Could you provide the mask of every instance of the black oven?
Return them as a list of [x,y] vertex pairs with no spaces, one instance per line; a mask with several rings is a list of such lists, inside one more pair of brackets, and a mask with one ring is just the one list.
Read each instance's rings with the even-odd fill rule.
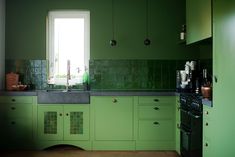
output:
[[180,142],[181,156],[184,157],[202,157],[202,105],[200,96],[193,94],[181,94],[180,97],[180,111],[181,115],[180,122],[180,132],[181,144]]

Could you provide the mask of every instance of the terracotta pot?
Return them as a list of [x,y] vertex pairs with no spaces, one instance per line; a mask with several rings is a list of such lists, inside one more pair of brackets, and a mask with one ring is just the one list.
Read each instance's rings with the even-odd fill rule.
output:
[[207,99],[211,99],[212,93],[212,88],[209,86],[202,86],[201,89],[201,91],[203,98]]
[[13,87],[14,85],[18,85],[19,77],[19,75],[15,73],[11,72],[11,73],[6,74],[6,89],[9,90],[14,90]]

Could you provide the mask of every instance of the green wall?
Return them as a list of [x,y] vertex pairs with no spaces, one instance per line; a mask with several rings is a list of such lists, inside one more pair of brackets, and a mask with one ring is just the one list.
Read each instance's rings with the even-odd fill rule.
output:
[[6,59],[46,59],[46,17],[49,10],[62,9],[83,9],[90,10],[91,14],[91,59],[177,59],[198,58],[199,56],[198,51],[201,51],[195,47],[187,46],[187,47],[183,44],[179,44],[179,34],[181,27],[181,25],[185,23],[185,0],[149,0],[149,37],[153,43],[147,47],[143,44],[145,37],[145,0],[114,0],[114,8],[115,34],[118,45],[114,47],[109,46],[109,41],[112,37],[111,14],[111,0],[7,0],[6,5]]
[[4,62],[5,54],[5,0],[0,0],[0,90],[4,88],[5,80],[4,81],[5,67],[5,60]]

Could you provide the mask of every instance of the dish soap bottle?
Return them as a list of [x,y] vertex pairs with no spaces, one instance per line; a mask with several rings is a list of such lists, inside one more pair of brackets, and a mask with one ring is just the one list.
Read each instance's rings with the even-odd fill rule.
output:
[[86,66],[85,69],[83,76],[83,86],[84,90],[89,90],[90,89],[89,86],[89,82],[90,84],[89,80],[89,76]]

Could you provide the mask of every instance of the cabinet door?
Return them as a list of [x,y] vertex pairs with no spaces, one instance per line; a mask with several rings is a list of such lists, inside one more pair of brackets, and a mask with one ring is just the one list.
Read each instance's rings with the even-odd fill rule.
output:
[[213,108],[209,107],[205,105],[203,105],[203,157],[210,157],[215,156],[211,154],[213,154],[213,139],[214,137],[212,135],[214,131],[212,128],[213,128],[213,119],[212,121],[213,115]]
[[212,26],[211,13],[211,0],[186,0],[186,36],[187,44],[193,43],[207,38],[211,37],[212,32],[211,30]]
[[177,96],[176,99],[176,105],[175,109],[176,115],[176,122],[175,127],[176,131],[175,134],[175,138],[176,146],[175,144],[176,150],[180,155],[180,128],[179,130],[180,122],[180,111],[179,109],[180,105],[179,96]]
[[[214,23],[213,40],[213,73],[217,79],[214,79],[213,86],[213,115],[211,119],[214,124],[212,126],[213,132],[209,133],[213,138],[213,147],[212,149],[215,155],[212,157],[230,156],[234,156],[235,152],[234,146],[235,144],[235,137],[234,135],[235,131],[235,127],[234,123],[235,115],[234,113],[235,109],[234,101],[235,77],[235,69],[234,71],[235,63],[235,28],[235,17],[234,19],[235,11],[235,1],[215,0],[213,3],[213,19]],[[204,157],[210,157],[209,155]]]
[[38,138],[41,140],[63,140],[63,124],[64,126],[63,117],[63,106],[61,105],[39,105],[38,108]]
[[138,138],[139,140],[150,141],[174,141],[174,132],[171,130],[175,130],[172,128],[174,127],[173,120],[139,120],[139,125]]
[[80,105],[72,105],[64,106],[64,140],[89,140],[89,105],[82,105],[78,104]]
[[114,97],[110,96],[99,96],[101,97],[96,97],[93,99],[95,114],[94,118],[95,124],[95,129],[94,127],[95,135],[95,140],[133,140],[133,122],[134,118],[133,113],[133,97],[123,96]]

